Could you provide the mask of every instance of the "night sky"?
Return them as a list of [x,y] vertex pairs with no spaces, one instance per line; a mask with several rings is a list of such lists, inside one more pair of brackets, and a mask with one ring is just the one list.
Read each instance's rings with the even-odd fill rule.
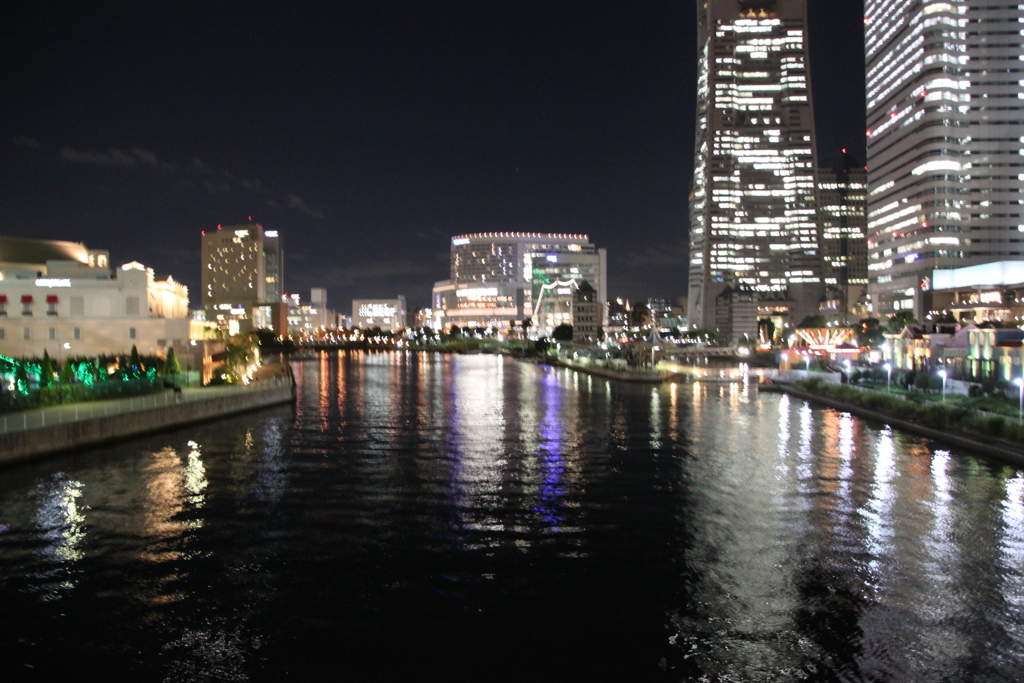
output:
[[[432,282],[447,279],[450,236],[485,231],[583,232],[609,252],[609,296],[644,297],[685,295],[687,202],[692,163],[697,48],[695,0],[394,1],[325,3],[93,3],[5,2],[0,15],[0,235],[70,240],[109,250],[114,264],[138,260],[189,285],[193,306],[199,297],[200,230],[253,220],[282,233],[286,251],[286,290],[309,298],[309,287],[327,287],[329,306],[348,315],[352,298],[405,295],[411,306],[428,306]],[[844,147],[864,158],[863,11],[861,0],[811,0],[811,60],[820,158],[830,164]]]

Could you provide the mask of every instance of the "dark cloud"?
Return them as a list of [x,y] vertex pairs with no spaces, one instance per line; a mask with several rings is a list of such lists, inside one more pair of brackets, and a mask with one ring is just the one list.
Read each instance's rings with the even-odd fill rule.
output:
[[161,160],[152,152],[135,147],[125,150],[113,147],[105,151],[93,150],[78,150],[71,147],[63,147],[60,152],[60,156],[63,160],[71,163],[93,165],[108,169],[117,168],[124,168],[128,169],[140,167],[162,170],[176,170],[177,166]]
[[254,179],[252,180],[240,180],[239,184],[242,189],[248,192],[262,194],[270,194],[270,190],[258,179]]
[[[267,200],[267,205],[273,208],[287,207],[307,216],[320,219],[324,217],[323,212],[313,209],[302,197],[289,192],[282,201],[273,198],[277,194],[259,179],[238,179],[229,172],[212,168],[198,157],[194,157],[189,164],[182,166],[162,160],[155,153],[136,147],[125,150],[114,146],[105,150],[82,150],[71,147],[65,147],[60,150],[60,158],[68,163],[95,166],[106,169],[149,169],[170,172],[188,177],[187,183],[190,187],[212,194],[221,194],[239,190],[249,193],[266,195],[272,198]],[[30,147],[40,147],[39,142],[29,138],[12,138],[12,143]]]
[[15,136],[10,138],[11,143],[17,146],[28,147],[34,149],[39,149],[41,145],[38,140],[25,136]]
[[309,207],[302,198],[290,192],[287,197],[285,205],[311,217],[323,219],[324,214]]
[[113,147],[105,151],[91,150],[79,150],[69,147],[65,147],[60,150],[60,155],[63,160],[71,163],[93,165],[105,168],[135,168],[139,166],[140,158],[129,151],[128,152]]

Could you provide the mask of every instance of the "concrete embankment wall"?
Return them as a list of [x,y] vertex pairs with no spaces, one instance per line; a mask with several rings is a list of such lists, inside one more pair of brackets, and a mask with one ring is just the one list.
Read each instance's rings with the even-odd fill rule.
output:
[[564,367],[576,371],[597,376],[608,379],[631,382],[661,382],[664,377],[663,373],[657,372],[623,371],[619,370],[588,365],[579,365],[566,362],[563,360],[558,360],[550,363],[553,367]]
[[205,400],[190,401],[151,409],[55,425],[40,429],[0,434],[0,465],[6,465],[42,456],[118,441],[236,414],[294,401],[293,389],[288,383],[259,390],[249,389]]
[[896,428],[923,436],[961,448],[1004,461],[1019,467],[1024,465],[1024,450],[977,435],[951,431],[933,429],[911,421],[826,396],[813,393],[788,385],[775,384],[769,385],[771,391],[786,393],[807,400],[823,404],[865,418],[888,424]]

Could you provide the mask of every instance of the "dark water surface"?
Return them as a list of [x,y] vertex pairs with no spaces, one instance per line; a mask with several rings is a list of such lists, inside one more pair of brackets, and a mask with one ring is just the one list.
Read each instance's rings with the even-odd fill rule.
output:
[[297,363],[298,404],[0,472],[0,681],[90,681],[114,676],[133,681],[521,680],[526,681],[1019,681],[1024,679],[1024,475],[1019,471],[837,412],[742,385],[626,385],[493,357],[353,353]]

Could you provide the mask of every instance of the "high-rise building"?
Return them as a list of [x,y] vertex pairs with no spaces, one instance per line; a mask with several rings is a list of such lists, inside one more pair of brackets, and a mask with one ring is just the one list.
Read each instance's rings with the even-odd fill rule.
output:
[[217,226],[217,230],[203,231],[201,256],[202,260],[201,294],[202,310],[206,319],[233,333],[259,327],[268,327],[267,313],[269,304],[280,304],[283,293],[283,255],[280,239],[276,231],[265,231],[258,222],[234,226]]
[[948,314],[948,304],[957,298],[957,282],[976,293],[987,288],[999,296],[1003,289],[1022,282],[1009,276],[1024,257],[1024,223],[1022,219],[1024,82],[1020,77],[1024,48],[1021,37],[1024,5],[977,0],[916,1],[866,0],[865,9],[869,187],[868,210],[869,293],[874,314],[888,316],[907,311],[923,322],[935,313]]
[[265,230],[263,244],[264,256],[265,301],[273,303],[282,301],[285,294],[284,285],[284,255],[282,239],[277,230]]
[[819,188],[819,215],[822,231],[822,247],[826,288],[826,312],[831,322],[844,323],[866,315],[867,262],[867,169],[844,150],[841,163],[831,167],[818,168]]
[[823,296],[819,226],[817,221],[815,141],[808,60],[806,0],[697,0],[699,62],[694,175],[690,201],[689,327],[714,330],[717,324],[716,304],[726,288],[752,291],[761,312],[784,322],[795,322],[817,311]]
[[436,282],[433,292],[433,306],[437,326],[452,324],[488,327],[520,320],[532,316],[543,286],[560,281],[586,281],[596,290],[602,302],[606,295],[606,251],[591,244],[587,235],[535,233],[482,233],[453,237],[451,243],[451,280]]

